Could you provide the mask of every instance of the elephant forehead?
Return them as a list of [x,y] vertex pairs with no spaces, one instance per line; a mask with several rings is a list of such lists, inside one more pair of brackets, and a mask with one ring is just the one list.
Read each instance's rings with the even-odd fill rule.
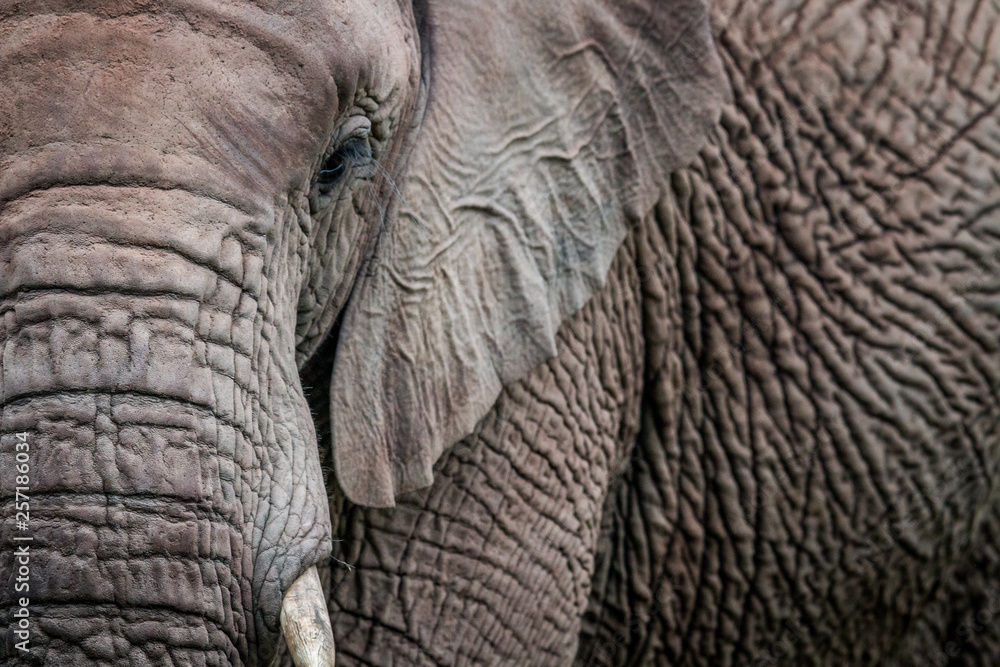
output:
[[[252,3],[160,2],[156,12],[120,14],[88,2],[61,7],[0,13],[0,65],[6,73],[0,104],[0,159],[16,157],[19,163],[56,145],[104,143],[140,147],[152,155],[186,155],[240,175],[244,187],[272,191],[301,183],[323,149],[337,118],[355,101],[359,86],[369,87],[363,40],[355,25],[364,19],[343,3],[315,2],[293,3],[296,11],[270,12]],[[145,168],[122,163],[116,171]]]

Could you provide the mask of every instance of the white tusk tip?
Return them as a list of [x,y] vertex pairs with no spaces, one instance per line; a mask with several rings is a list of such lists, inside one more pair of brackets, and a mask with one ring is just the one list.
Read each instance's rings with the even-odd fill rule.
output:
[[317,569],[313,566],[297,579],[285,594],[280,615],[280,620],[283,634],[296,667],[334,667],[335,649],[331,623]]

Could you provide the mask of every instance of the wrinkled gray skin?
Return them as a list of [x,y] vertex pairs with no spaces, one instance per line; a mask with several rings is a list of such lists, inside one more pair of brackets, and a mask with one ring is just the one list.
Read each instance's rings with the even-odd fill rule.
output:
[[[319,564],[328,589],[339,664],[990,665],[1000,660],[997,387],[1000,382],[1000,224],[999,9],[986,0],[767,3],[633,2],[435,2],[112,2],[54,0],[0,4],[0,361],[2,368],[0,463],[0,605],[12,623],[13,460],[19,431],[31,442],[32,656],[38,664],[266,665],[280,649],[278,615],[284,590],[310,565]],[[20,664],[8,630],[0,664]]]

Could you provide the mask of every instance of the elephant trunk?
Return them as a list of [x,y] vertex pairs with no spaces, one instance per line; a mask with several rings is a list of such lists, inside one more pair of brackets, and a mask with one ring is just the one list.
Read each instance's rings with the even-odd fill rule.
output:
[[[190,193],[103,186],[72,186],[39,191],[0,210],[0,536],[8,552],[0,559],[1,601],[9,626],[0,664],[16,664],[25,647],[45,664],[265,664],[275,651],[282,597],[296,579],[328,554],[329,521],[310,418],[294,366],[294,348],[267,298],[266,258],[245,230],[253,223],[231,206]],[[17,588],[20,564],[6,545],[26,548],[30,565],[25,587]],[[22,599],[27,600],[29,643],[18,647]]]
[[[211,451],[218,446],[227,426],[191,404],[127,392],[54,392],[9,403],[4,407],[2,457],[10,461],[22,439],[30,452],[26,494],[30,497],[30,518],[24,531],[14,519],[13,474],[2,480],[4,543],[30,547],[30,572],[25,589],[4,589],[0,603],[16,615],[22,595],[30,601],[30,654],[43,657],[44,664],[84,665],[93,663],[148,664],[169,653],[174,663],[196,664],[207,654],[216,654],[210,664],[243,664],[247,655],[247,622],[243,610],[250,606],[248,541],[239,504],[225,501],[224,456]],[[0,560],[0,579],[16,580],[17,561]],[[8,640],[7,658],[19,657]],[[2,471],[15,470],[4,461]],[[18,537],[31,537],[31,541],[12,541]]]

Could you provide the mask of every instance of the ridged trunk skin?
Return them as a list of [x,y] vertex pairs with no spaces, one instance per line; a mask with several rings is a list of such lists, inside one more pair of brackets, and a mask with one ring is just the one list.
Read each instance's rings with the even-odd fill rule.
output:
[[[183,238],[183,219],[156,215],[172,208],[225,221],[226,207],[183,192],[169,193],[102,186],[45,189],[8,205],[0,218],[6,241],[0,252],[0,538],[9,546],[16,535],[31,535],[31,659],[47,665],[122,664],[260,665],[277,645],[277,615],[284,589],[312,562],[322,558],[329,524],[317,458],[308,458],[316,438],[294,364],[294,345],[277,331],[269,291],[283,288],[266,273],[271,257],[255,258],[237,244],[241,258],[238,274],[203,261],[182,246],[151,248],[139,243],[128,216],[143,203],[158,223],[142,229],[144,234]],[[16,530],[14,494],[18,433],[26,433],[29,446],[30,529]],[[19,595],[13,588],[16,565],[9,550],[0,561],[0,604],[8,628],[13,628]],[[22,657],[8,630],[0,664],[18,664]]]
[[282,594],[300,574],[328,556],[330,523],[312,422],[297,373],[297,327],[327,305],[331,279],[312,310],[298,308],[313,239],[305,192],[312,157],[325,150],[338,89],[331,77],[331,52],[300,31],[332,31],[326,14],[276,24],[259,5],[193,0],[145,3],[56,0],[40,4],[6,3],[0,11],[0,238],[0,541],[0,617],[6,625],[0,663],[14,666],[23,657],[14,647],[13,553],[16,434],[25,431],[30,445],[31,549],[31,660],[48,665],[266,665],[277,648]]
[[[238,430],[203,407],[126,392],[56,392],[42,397],[16,401],[3,409],[3,443],[0,455],[4,472],[11,470],[16,431],[25,431],[32,451],[30,479],[31,517],[28,532],[15,531],[9,479],[0,484],[4,544],[30,545],[30,652],[27,657],[15,649],[9,633],[0,657],[0,665],[196,664],[215,665],[243,664],[248,658],[248,638],[256,635],[251,625],[253,551],[232,456],[216,453],[226,441],[245,451],[247,446]],[[6,626],[14,626],[14,601],[22,595],[7,585],[0,596]],[[13,581],[12,562],[5,557],[0,565],[0,581]],[[33,542],[11,542],[13,535],[31,535]]]
[[[42,664],[241,664],[249,658],[248,642],[258,635],[252,619],[254,553],[252,480],[254,432],[259,432],[251,387],[255,335],[249,321],[239,322],[255,310],[235,286],[174,254],[144,252],[133,259],[152,268],[172,264],[174,271],[144,279],[147,296],[108,293],[99,285],[51,287],[7,295],[1,306],[0,335],[2,391],[0,510],[5,545],[16,535],[31,535],[31,658]],[[53,235],[28,235],[6,246],[0,273],[12,281],[41,254],[53,257],[87,253],[87,248]],[[18,533],[14,519],[14,460],[21,431],[30,445],[28,494],[31,502],[30,530]],[[215,284],[215,300],[202,302],[181,296],[193,273]],[[22,212],[48,211],[48,220],[59,217],[49,195],[20,208]],[[6,585],[0,597],[9,625],[20,594]],[[8,633],[3,664],[16,664],[23,655],[14,649]],[[12,582],[13,560],[0,559],[0,581]],[[49,281],[66,272],[57,265],[48,264]],[[126,247],[111,253],[121,262],[130,254]],[[3,221],[16,228],[16,206]]]

